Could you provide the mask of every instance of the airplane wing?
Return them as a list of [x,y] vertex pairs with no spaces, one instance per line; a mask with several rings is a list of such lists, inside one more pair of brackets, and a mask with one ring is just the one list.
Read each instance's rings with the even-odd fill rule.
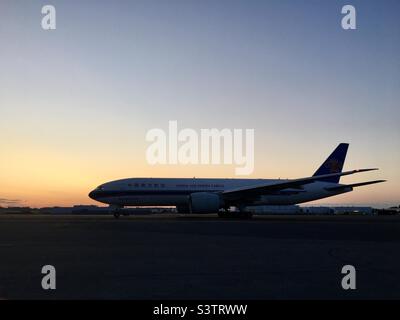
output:
[[279,181],[279,182],[248,186],[235,189],[227,190],[222,193],[222,197],[230,199],[240,199],[244,198],[272,193],[281,190],[291,188],[298,189],[302,189],[302,186],[308,184],[312,183],[316,181],[328,178],[348,175],[375,170],[379,170],[376,167],[371,169],[361,169],[348,171],[329,174],[320,175],[298,179],[286,180]]

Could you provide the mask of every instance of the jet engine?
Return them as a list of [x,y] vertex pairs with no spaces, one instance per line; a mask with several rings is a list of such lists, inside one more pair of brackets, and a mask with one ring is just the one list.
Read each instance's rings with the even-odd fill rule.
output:
[[221,207],[222,202],[220,197],[218,194],[205,192],[198,192],[190,194],[189,199],[189,204],[191,213],[217,213],[222,206]]

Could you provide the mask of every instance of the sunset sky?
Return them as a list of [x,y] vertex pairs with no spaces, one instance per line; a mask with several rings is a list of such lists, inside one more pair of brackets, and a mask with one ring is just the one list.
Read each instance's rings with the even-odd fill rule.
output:
[[[106,181],[130,177],[235,177],[234,165],[149,165],[146,160],[146,132],[153,128],[168,129],[168,120],[177,120],[179,128],[238,128],[255,130],[255,171],[249,178],[294,178],[310,176],[341,141],[351,143],[344,169],[377,167],[381,170],[342,178],[345,183],[387,178],[386,183],[360,188],[353,192],[316,203],[400,205],[400,1],[331,1],[309,0],[273,1],[239,0],[45,1],[1,0],[0,5],[0,190],[0,206],[15,199],[14,205],[34,207],[96,203],[86,196],[93,188]],[[357,30],[343,30],[340,23],[342,6],[350,2],[357,9]],[[46,31],[41,28],[41,7],[50,3],[56,7],[57,30]]]

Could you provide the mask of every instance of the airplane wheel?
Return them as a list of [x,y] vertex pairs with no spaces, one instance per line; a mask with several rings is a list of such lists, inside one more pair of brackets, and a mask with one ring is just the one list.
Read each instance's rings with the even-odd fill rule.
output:
[[120,215],[120,213],[116,212],[115,211],[114,216],[116,219],[119,219]]
[[240,214],[241,218],[246,219],[252,219],[253,215],[251,212],[244,212]]

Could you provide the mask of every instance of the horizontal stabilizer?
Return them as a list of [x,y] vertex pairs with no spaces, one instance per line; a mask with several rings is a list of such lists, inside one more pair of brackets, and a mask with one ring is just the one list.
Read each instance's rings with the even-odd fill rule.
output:
[[335,187],[331,187],[325,189],[327,190],[332,191],[337,191],[343,189],[345,189],[351,187],[351,188],[363,186],[373,184],[379,183],[386,182],[386,180],[374,180],[376,181],[371,181],[363,182],[347,185],[343,185]]

